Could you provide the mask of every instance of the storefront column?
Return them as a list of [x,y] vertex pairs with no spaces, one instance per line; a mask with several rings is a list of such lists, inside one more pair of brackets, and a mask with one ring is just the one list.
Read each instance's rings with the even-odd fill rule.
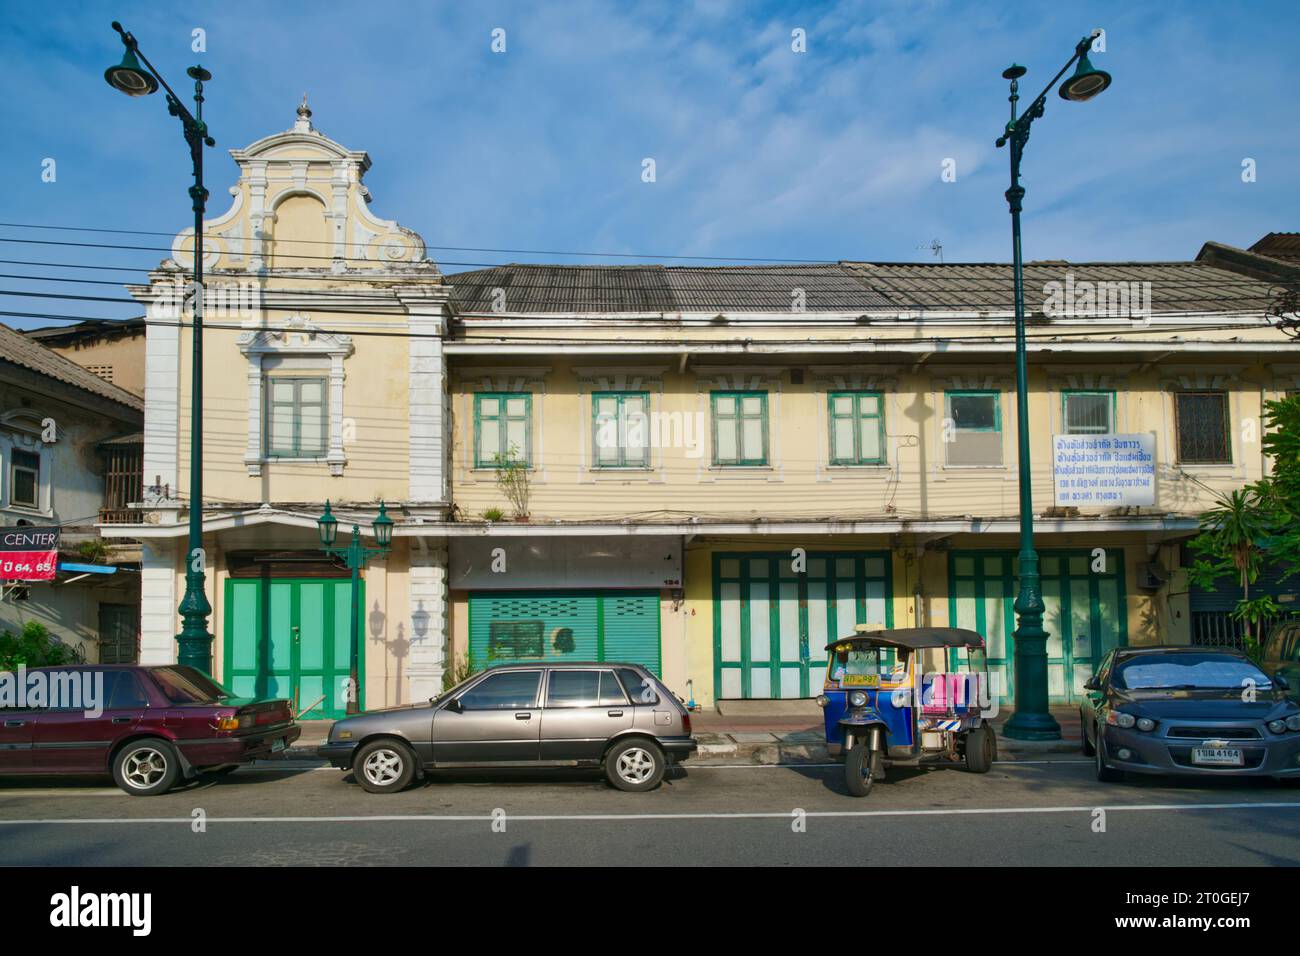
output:
[[426,700],[442,692],[447,632],[447,551],[443,548],[420,547],[412,544],[408,577],[411,645],[409,675],[409,699],[413,702]]

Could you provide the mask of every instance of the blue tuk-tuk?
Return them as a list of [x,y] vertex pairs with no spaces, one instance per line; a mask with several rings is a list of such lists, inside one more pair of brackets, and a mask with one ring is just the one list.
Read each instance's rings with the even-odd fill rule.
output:
[[[866,796],[887,767],[963,762],[969,772],[987,773],[996,755],[996,737],[993,729],[981,715],[981,691],[987,694],[984,638],[975,631],[952,628],[883,629],[875,625],[858,625],[855,634],[827,645],[828,665],[823,693],[817,699],[823,709],[828,749],[833,756],[844,755],[846,784],[851,795]],[[925,675],[921,652],[927,649],[965,649],[969,671]]]

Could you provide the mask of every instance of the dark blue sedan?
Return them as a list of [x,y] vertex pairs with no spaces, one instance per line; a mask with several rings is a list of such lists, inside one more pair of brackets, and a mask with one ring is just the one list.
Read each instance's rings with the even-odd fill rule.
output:
[[1285,678],[1268,676],[1242,652],[1228,648],[1180,646],[1122,647],[1107,654],[1094,677],[1084,685],[1088,693],[1081,705],[1083,751],[1094,758],[1098,780],[1115,781],[1127,773],[1215,776],[1268,776],[1300,782],[1300,704],[1286,696]]

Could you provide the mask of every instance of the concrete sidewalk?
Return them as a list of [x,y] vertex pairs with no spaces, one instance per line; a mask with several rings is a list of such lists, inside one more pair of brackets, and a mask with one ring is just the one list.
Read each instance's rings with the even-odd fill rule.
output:
[[[701,746],[693,761],[703,763],[745,763],[760,764],[825,762],[831,759],[826,751],[824,729],[820,715],[761,714],[727,715],[711,712],[691,714],[693,733]],[[1000,730],[1012,711],[1002,712],[990,722],[998,729],[998,755],[1000,759],[1015,760],[1033,759],[1045,754],[1080,753],[1080,721],[1077,706],[1052,707],[1052,713],[1061,727],[1061,741],[1020,741],[1005,737]],[[316,747],[325,741],[332,721],[299,721],[302,732],[300,739],[281,756],[287,759],[316,759]]]

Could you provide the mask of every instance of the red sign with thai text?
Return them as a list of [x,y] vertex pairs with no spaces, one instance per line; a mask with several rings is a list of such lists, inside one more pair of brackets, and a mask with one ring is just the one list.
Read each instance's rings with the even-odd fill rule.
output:
[[60,528],[56,527],[20,526],[0,529],[0,580],[21,581],[53,580],[57,568]]

